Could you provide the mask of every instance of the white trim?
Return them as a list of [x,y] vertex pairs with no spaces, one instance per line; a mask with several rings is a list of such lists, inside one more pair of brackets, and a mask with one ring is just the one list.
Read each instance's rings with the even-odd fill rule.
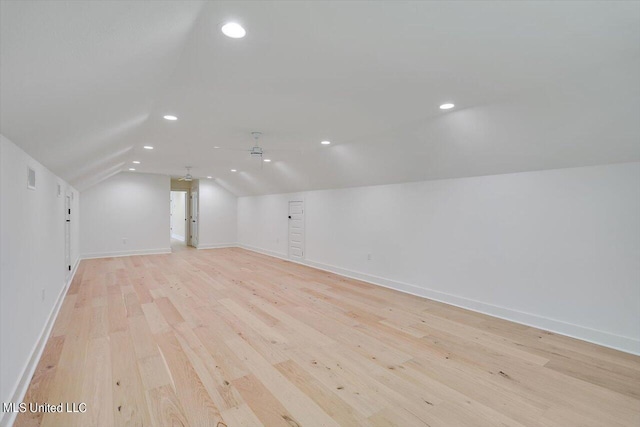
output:
[[182,241],[186,241],[184,236],[172,233],[171,236],[171,238]]
[[251,246],[238,243],[237,247],[266,255],[282,259],[288,261],[290,261],[287,256],[289,256],[285,253],[284,253],[268,250],[263,249]]
[[[67,292],[74,278],[81,259],[79,256],[75,262],[72,272],[68,280],[61,290],[45,324],[42,331],[31,352],[31,356],[27,362],[14,388],[10,402],[21,403],[24,398],[48,340]],[[12,426],[18,413],[16,412],[0,412],[0,426]]]
[[200,250],[203,249],[213,249],[226,248],[237,247],[239,246],[235,243],[225,243],[221,244],[212,244],[198,245],[196,249]]
[[144,255],[165,254],[169,254],[173,252],[169,246],[168,248],[148,249],[142,250],[120,251],[114,252],[92,253],[82,255],[82,259],[90,259],[103,258],[120,257],[129,256]]
[[611,348],[633,354],[640,355],[640,340],[578,325],[534,314],[511,309],[426,288],[385,278],[379,277],[309,260],[299,261],[291,260],[284,254],[240,244],[238,246],[245,249],[299,264],[380,286],[459,307],[491,316],[556,333]]

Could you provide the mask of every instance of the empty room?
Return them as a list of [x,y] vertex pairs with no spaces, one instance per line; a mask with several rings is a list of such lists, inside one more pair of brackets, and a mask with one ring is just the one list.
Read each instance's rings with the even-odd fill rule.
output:
[[315,426],[536,427],[640,427],[640,1],[212,1],[0,0],[0,426],[78,426],[311,427]]

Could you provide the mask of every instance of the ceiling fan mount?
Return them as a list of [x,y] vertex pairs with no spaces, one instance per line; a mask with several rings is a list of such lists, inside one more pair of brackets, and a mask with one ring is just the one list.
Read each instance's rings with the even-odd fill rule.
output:
[[261,138],[262,134],[261,132],[260,132],[255,131],[250,133],[253,137],[255,141],[255,145],[250,149],[250,154],[252,158],[256,158],[261,160],[263,155],[263,150],[259,145],[259,139]]
[[185,166],[187,173],[182,177],[177,180],[180,181],[191,182],[193,179],[192,175],[190,174],[191,166]]

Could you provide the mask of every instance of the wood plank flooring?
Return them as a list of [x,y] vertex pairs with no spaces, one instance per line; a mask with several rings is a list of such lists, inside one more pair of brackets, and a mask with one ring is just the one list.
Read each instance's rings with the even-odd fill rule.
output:
[[25,398],[25,402],[87,402],[87,413],[19,414],[15,426],[261,426],[557,426],[640,426],[640,358],[602,347],[250,252],[235,249],[197,250],[185,249],[172,254],[86,260],[81,262]]

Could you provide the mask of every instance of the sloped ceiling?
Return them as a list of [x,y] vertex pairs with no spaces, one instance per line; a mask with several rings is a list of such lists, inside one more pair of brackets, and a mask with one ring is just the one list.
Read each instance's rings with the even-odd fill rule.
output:
[[[0,8],[0,132],[48,167],[82,190],[141,161],[136,171],[179,176],[189,164],[195,177],[210,176],[238,196],[469,176],[640,160],[640,2],[404,2],[398,0],[373,2],[249,2],[131,1],[63,2],[2,1]],[[251,130],[263,132],[261,143],[272,162],[264,165],[238,149],[252,146]],[[238,21],[248,30],[245,39],[229,39],[220,32],[222,22]],[[443,112],[438,105],[451,101],[457,107]],[[161,116],[174,113],[180,120],[170,123]],[[333,141],[329,147],[318,144],[324,138]]]

